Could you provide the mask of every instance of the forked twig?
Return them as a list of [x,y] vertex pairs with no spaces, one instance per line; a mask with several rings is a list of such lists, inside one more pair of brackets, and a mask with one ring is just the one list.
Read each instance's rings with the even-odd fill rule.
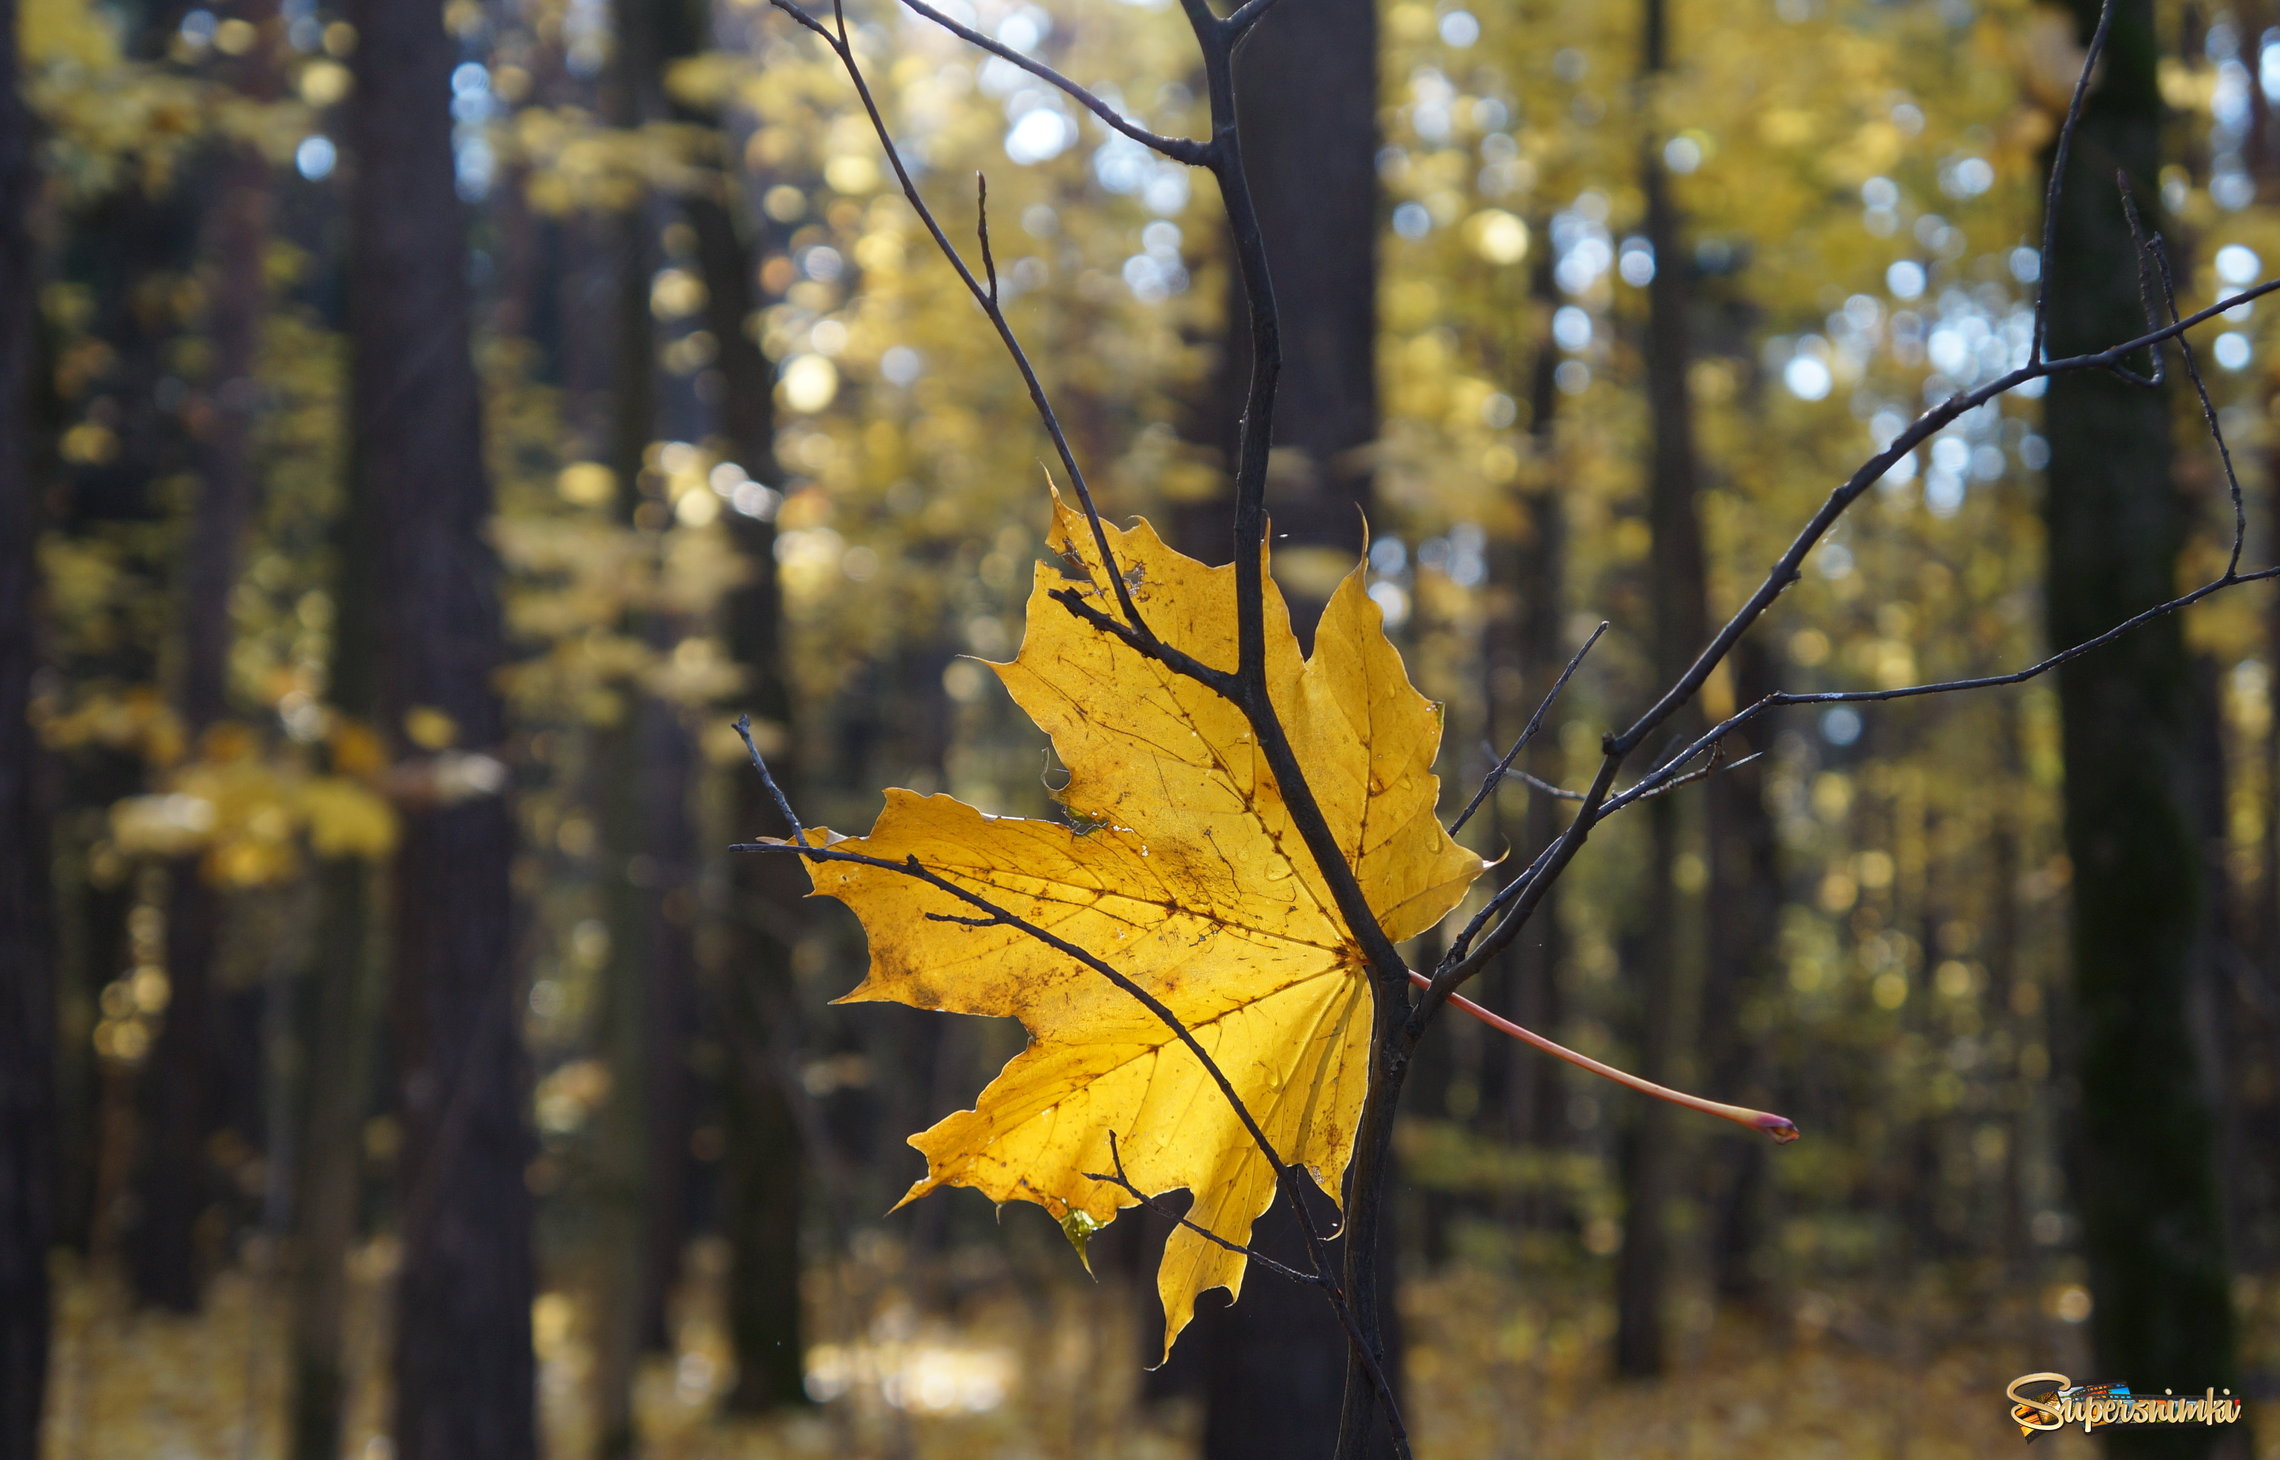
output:
[[[1511,748],[1487,775],[1481,786],[1448,828],[1452,836],[1463,827],[1511,770],[1515,761],[1539,731],[1547,714],[1584,659],[1610,626],[1608,621],[1602,620],[1575,653],[1543,697]],[[1522,773],[1523,779],[1532,784],[1542,786],[1534,777]],[[1557,790],[1547,786],[1542,789]]]
[[906,199],[968,291],[983,310],[1015,364],[1090,525],[1123,611],[1135,627],[1147,632],[1110,552],[1105,528],[1087,482],[1041,382],[997,300],[994,278],[988,287],[978,280],[949,238],[914,181],[888,129],[848,38],[841,0],[834,0],[835,31],[792,0],[770,0],[771,4],[824,41],[846,71]]

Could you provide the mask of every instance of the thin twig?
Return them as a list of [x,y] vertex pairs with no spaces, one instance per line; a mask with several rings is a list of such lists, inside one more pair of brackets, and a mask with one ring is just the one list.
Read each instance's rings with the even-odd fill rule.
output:
[[1776,692],[1763,697],[1718,724],[1627,791],[1610,801],[1602,814],[1608,814],[1657,792],[1668,769],[1700,753],[1707,744],[1776,708],[1794,705],[1820,705],[1882,702],[2014,685],[2026,682],[2112,643],[2144,624],[2187,608],[2226,588],[2280,578],[2280,565],[2243,573],[2230,571],[2186,593],[2138,612],[2107,631],[2018,670],[1998,674],[1918,684],[1888,689],[1802,693]]
[[1186,138],[1159,135],[1124,117],[1099,96],[1048,65],[958,21],[921,0],[901,0],[909,8],[963,40],[1031,74],[1069,95],[1112,129],[1173,160],[1193,166],[1209,165],[1210,144]]
[[771,800],[792,831],[794,842],[803,846],[807,844],[805,829],[787,797],[774,778],[756,745],[751,732],[749,714],[742,714],[733,726],[747,748],[749,758]]
[[1112,1129],[1107,1132],[1115,1170],[1113,1174],[1083,1173],[1087,1179],[1114,1186],[1131,1196],[1145,1210],[1193,1232],[1209,1242],[1292,1280],[1315,1286],[1327,1286],[1331,1280],[1324,1274],[1302,1272],[1266,1255],[1247,1245],[1235,1242],[1189,1219],[1162,1206],[1133,1183],[1126,1174],[1119,1150],[1117,1133]]
[[[1481,786],[1448,828],[1453,837],[1468,821],[1510,771],[1515,761],[1539,731],[1549,711],[1586,656],[1609,628],[1609,623],[1603,619],[1574,654],[1544,696],[1510,749],[1485,778]],[[1535,784],[1535,778],[1523,774],[1523,778]]]
[[2053,279],[2052,261],[2063,182],[2072,145],[2082,115],[2088,90],[2107,40],[2115,8],[2115,0],[2102,0],[2098,20],[2083,60],[2057,140],[2046,194],[2037,297],[2029,364],[2041,363],[2045,359],[2049,304]]
[[1223,21],[1222,25],[1231,38],[1234,45],[1239,46],[1256,24],[1278,4],[1281,0],[1248,0]]
[[1000,301],[999,281],[990,242],[987,212],[987,187],[986,174],[977,171],[977,234],[987,282],[989,305],[996,308]]
[[1087,482],[1041,382],[991,289],[985,287],[957,251],[916,185],[890,133],[846,35],[843,15],[835,0],[838,34],[792,0],[769,0],[772,5],[821,38],[836,55],[854,87],[904,195],[973,298],[983,310],[1018,369],[1088,521],[1120,604],[1132,625],[1147,632],[1120,573],[1116,571],[1105,528]]
[[1580,802],[1585,799],[1584,793],[1565,788],[1526,771],[1513,771],[1512,776],[1530,789],[1558,800]]
[[[2155,285],[2157,240],[2144,226],[2125,170],[2117,168],[2115,177],[2125,221],[2133,239],[2133,259],[2136,267],[2142,314],[2147,329],[2154,329],[2176,316],[2172,291],[2171,306],[2165,313],[2159,304],[2160,294]],[[2112,373],[2131,383],[2150,388],[2164,384],[2166,377],[2165,359],[2158,346],[2149,351],[2150,370],[2143,377],[2117,364]]]
[[[2182,336],[2176,341],[2205,423],[2218,450],[2227,484],[2233,517],[2233,532],[2226,574],[2236,574],[2245,549],[2246,527],[2244,496],[2232,455],[2189,339]],[[2159,279],[2167,317],[2173,321],[2177,316],[2175,280],[2165,244],[2157,231],[2144,245]],[[2136,211],[2125,172],[2116,174],[2135,228]]]
[[[1586,1056],[1490,1011],[1463,996],[1451,994],[1448,1002],[1485,1024],[1557,1058],[1649,1096],[1763,1132],[1781,1145],[1797,1140],[1801,1133],[1787,1117],[1746,1107],[1714,1101],[1663,1086]],[[1431,979],[1414,971],[1409,977],[1421,988],[1430,987]]]

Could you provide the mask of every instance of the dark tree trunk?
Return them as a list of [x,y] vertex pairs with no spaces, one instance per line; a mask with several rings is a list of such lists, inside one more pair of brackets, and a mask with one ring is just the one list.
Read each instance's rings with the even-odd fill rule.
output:
[[55,1201],[53,948],[47,880],[47,826],[37,791],[39,750],[27,715],[37,648],[33,622],[35,555],[40,515],[29,432],[36,274],[30,224],[36,188],[30,120],[17,91],[17,5],[0,0],[0,847],[12,849],[0,855],[0,1460],[37,1460],[48,1359],[50,1297],[47,1268]]
[[[1337,1436],[1345,1358],[1345,1341],[1333,1318],[1327,1340],[1319,1333],[1327,1306],[1320,1293],[1253,1265],[1246,1273],[1241,1299],[1231,1308],[1218,1307],[1222,1293],[1199,1305],[1185,1344],[1194,1345],[1199,1359],[1205,1412],[1202,1450],[1205,1457],[1288,1457],[1318,1460],[1332,1453]],[[1287,1200],[1281,1196],[1254,1227],[1253,1243],[1261,1252],[1297,1267],[1305,1262],[1304,1242]],[[1336,1214],[1327,1201],[1312,1197],[1318,1224],[1325,1231],[1335,1226]]]
[[[302,1126],[303,1157],[298,1174],[288,1328],[292,1349],[287,1443],[292,1460],[335,1460],[340,1448],[347,1380],[343,1327],[347,1290],[346,1257],[357,1232],[362,1199],[362,1125],[373,1096],[373,1067],[386,980],[381,958],[379,870],[360,858],[329,859],[318,869],[319,933],[310,984]],[[348,464],[348,503],[333,532],[336,610],[327,696],[338,712],[368,731],[377,715],[375,562],[369,547],[377,527],[374,495],[357,484],[354,458]]]
[[134,1186],[135,1219],[126,1257],[139,1302],[185,1314],[198,1308],[204,1280],[197,1242],[198,1223],[212,1188],[206,1152],[214,1104],[211,1073],[213,1006],[209,977],[219,932],[220,898],[200,874],[197,857],[189,855],[172,863],[165,923],[165,956],[170,988],[166,1010],[144,1071],[140,1093],[142,1146]]
[[696,830],[690,815],[690,794],[697,770],[696,745],[678,707],[652,700],[641,728],[643,764],[658,791],[644,808],[644,838],[655,874],[648,909],[650,955],[646,971],[646,1215],[637,1338],[642,1351],[672,1353],[676,1345],[670,1329],[670,1303],[680,1281],[682,1257],[689,1237],[694,1088],[689,1053],[697,1033],[695,928]]
[[[745,1415],[804,1403],[800,1233],[805,1156],[787,1079],[794,1056],[792,953],[805,874],[782,858],[742,857],[732,860],[723,986],[718,991],[728,1052],[723,1078],[729,1134],[723,1221],[730,1248],[729,1333],[738,1368],[729,1407]],[[740,231],[729,169],[717,194],[691,192],[683,202],[707,288],[707,327],[718,343],[722,386],[720,427],[740,466],[759,484],[782,485],[774,451],[773,371],[745,324],[757,307],[752,242]],[[747,677],[738,708],[750,714],[779,784],[798,796],[772,516],[732,507],[723,520],[750,573],[723,605],[729,651]],[[740,774],[734,780],[738,835],[785,833],[756,776]],[[732,154],[722,138],[723,166]]]
[[[2066,842],[2073,869],[2074,1052],[2078,1093],[2070,1144],[2094,1305],[2090,1334],[2097,1366],[2145,1390],[2230,1384],[2236,1358],[2212,1120],[2189,1014],[2207,975],[2209,898],[2195,823],[2196,696],[2180,623],[2173,615],[2060,669]],[[2088,372],[2053,380],[2044,407],[2052,454],[2043,511],[2048,535],[2046,606],[2051,644],[2074,644],[2171,595],[2187,522],[2172,480],[2168,397]],[[2051,296],[2050,353],[2102,348],[2143,329],[2134,249],[2113,179],[2126,172],[2142,210],[2159,198],[2162,102],[2156,80],[2158,44],[2151,0],[2117,0],[2111,42],[2076,138],[2044,276]],[[2109,1454],[2186,1456],[2210,1453],[2216,1431],[2114,1431]],[[2098,6],[2077,0],[2073,8],[2087,39]]]
[[[1236,102],[1247,172],[1254,195],[1280,319],[1283,365],[1276,398],[1268,502],[1276,536],[1277,573],[1304,641],[1330,589],[1360,551],[1374,468],[1370,451],[1380,426],[1375,374],[1378,203],[1376,169],[1377,19],[1370,0],[1313,0],[1272,11],[1236,58]],[[1321,1297],[1252,1273],[1242,1302],[1225,1311],[1198,1313],[1198,1338],[1214,1374],[1242,1374],[1242,1385],[1206,1382],[1205,1454],[1212,1460],[1314,1460],[1332,1449],[1338,1432],[1346,1345],[1342,1331]],[[1239,282],[1233,285],[1211,434],[1231,462],[1250,363],[1240,329],[1250,307]],[[1212,561],[1225,561],[1231,539],[1226,501],[1193,510],[1179,536]],[[1381,1277],[1381,1309],[1397,1307],[1391,1264]]]
[[[1279,567],[1302,638],[1307,638],[1329,587],[1358,552],[1373,496],[1374,447],[1380,422],[1375,370],[1378,205],[1377,172],[1377,14],[1368,0],[1321,0],[1277,10],[1261,23],[1236,58],[1236,99],[1244,159],[1264,240],[1280,323],[1283,361],[1276,398],[1268,505],[1273,516]],[[1227,334],[1209,399],[1198,409],[1198,436],[1232,463],[1251,359],[1241,329],[1250,307],[1237,270],[1230,269]],[[1181,509],[1177,535],[1184,549],[1220,563],[1229,552],[1231,495]],[[1330,552],[1308,565],[1309,549]]]
[[310,975],[315,1005],[308,1023],[303,1155],[298,1174],[289,1326],[291,1371],[287,1442],[292,1460],[334,1460],[339,1455],[347,1384],[342,1329],[347,1295],[346,1255],[356,1235],[361,1193],[361,1129],[370,1091],[372,1046],[381,993],[372,923],[374,869],[361,859],[347,858],[327,861],[318,869],[320,962]]
[[[176,703],[192,741],[227,715],[232,596],[258,493],[253,451],[261,327],[267,304],[264,256],[269,237],[270,183],[268,167],[257,146],[227,146],[218,163],[217,192],[208,238],[213,304],[207,323],[215,357],[200,464],[201,487],[185,553],[181,599],[182,668]],[[199,1223],[216,1189],[206,1148],[219,1116],[219,1063],[232,1042],[218,1038],[213,972],[225,915],[223,900],[192,854],[173,862],[167,916],[168,1002],[143,1083],[145,1147],[138,1183],[138,1223],[129,1257],[139,1299],[175,1311],[191,1311],[200,1303],[206,1254],[199,1252]],[[243,91],[262,101],[274,91],[266,51],[276,38],[272,25],[241,63]],[[257,26],[273,19],[275,7],[257,2],[238,8]]]
[[[455,193],[448,99],[455,50],[434,7],[405,0],[356,0],[347,13],[356,30],[350,280],[356,481],[371,510],[378,604],[375,624],[381,729],[433,784],[435,794],[407,799],[394,875],[393,1007],[405,1140],[402,1152],[404,1255],[397,1305],[394,1444],[403,1460],[529,1460],[536,1455],[530,1313],[533,1294],[525,1070],[510,946],[513,828],[504,784],[502,715],[492,680],[503,660],[496,561],[484,535],[493,500],[484,466],[479,388],[470,353],[461,207]],[[445,722],[447,716],[455,757],[428,756]],[[406,744],[408,721],[428,732]]]
[[[1777,835],[1766,805],[1762,759],[1723,772],[1703,784],[1712,889],[1707,909],[1708,954],[1701,1025],[1713,1098],[1763,1106],[1773,1102],[1763,1087],[1763,1059],[1750,1014],[1777,969],[1780,878]],[[1709,1185],[1712,1196],[1710,1247],[1713,1286],[1721,1300],[1745,1307],[1762,1307],[1767,1285],[1761,1238],[1768,1226],[1764,1205],[1769,1171],[1765,1141],[1747,1133],[1736,1139],[1720,1131]],[[1730,662],[1735,705],[1748,705],[1776,688],[1769,649],[1761,639],[1749,639],[1738,646]],[[1770,749],[1770,728],[1762,722],[1729,741],[1723,753],[1730,762]]]
[[[2280,595],[2268,596],[2263,620],[2267,728],[2261,750],[2265,806],[2258,881],[2249,898],[2254,931],[2248,959],[2230,986],[2232,1018],[2244,1058],[2232,1081],[2236,1133],[2233,1145],[2245,1163],[2232,1179],[2239,1260],[2251,1267],[2267,1265],[2280,1256],[2280,1036],[2280,921]],[[2266,452],[2267,539],[2265,561],[2280,557],[2280,450]]]
[[[1697,503],[1698,473],[1688,381],[1691,360],[1689,279],[1678,214],[1655,138],[1642,146],[1640,172],[1646,203],[1645,231],[1657,265],[1648,295],[1644,357],[1651,437],[1648,484],[1654,680],[1665,685],[1679,676],[1707,640],[1706,578]],[[1666,1209],[1676,1178],[1672,1108],[1661,1101],[1636,1101],[1623,1144],[1624,1232],[1617,1268],[1615,1366],[1623,1376],[1644,1377],[1660,1374],[1665,1362],[1664,1306],[1667,1277]],[[1661,1084],[1672,1080],[1679,1044],[1682,899],[1674,879],[1684,831],[1678,798],[1658,797],[1647,808],[1652,844],[1645,961],[1636,981],[1639,1074]],[[1645,0],[1641,90],[1649,94],[1668,64],[1667,0]],[[1672,744],[1693,731],[1696,716],[1683,712],[1669,725]]]
[[[1531,271],[1531,295],[1542,308],[1547,330],[1537,349],[1528,384],[1531,487],[1523,503],[1526,538],[1510,556],[1510,590],[1517,599],[1518,694],[1500,708],[1503,718],[1493,744],[1519,732],[1563,669],[1573,646],[1565,644],[1567,520],[1556,456],[1559,346],[1548,334],[1549,307],[1557,300],[1549,250],[1543,250]],[[1556,885],[1547,891],[1510,955],[1511,1015],[1520,1023],[1556,1039],[1562,1014],[1559,968],[1563,952]],[[1523,1146],[1550,1147],[1562,1127],[1560,1064],[1503,1039],[1492,1041],[1492,1063],[1502,1061],[1500,1105],[1509,1139]],[[1556,836],[1562,818],[1555,799],[1529,790],[1510,867],[1516,871]],[[1526,754],[1525,769],[1556,785],[1563,774],[1556,713],[1548,717]],[[1540,1225],[1551,1216],[1549,1187],[1523,1198],[1520,1220]]]
[[[634,677],[616,683],[617,718],[595,735],[596,800],[603,856],[601,905],[610,934],[610,957],[602,972],[600,1050],[610,1073],[610,1093],[595,1130],[595,1361],[590,1385],[599,1460],[618,1460],[634,1449],[632,1391],[639,1348],[647,1229],[648,1075],[655,1053],[645,972],[650,954],[651,889],[636,883],[635,868],[649,866],[644,847],[643,802],[658,792],[639,753],[643,729],[656,710]],[[620,529],[645,541],[652,556],[665,507],[643,494],[645,458],[654,433],[657,403],[655,334],[648,296],[655,263],[651,201],[644,195],[611,222],[617,236],[609,463],[617,479]],[[647,118],[635,98],[648,93],[648,35],[637,6],[618,5],[619,70],[608,89],[611,122],[631,128]],[[621,628],[637,640],[653,639],[653,615],[636,609]]]

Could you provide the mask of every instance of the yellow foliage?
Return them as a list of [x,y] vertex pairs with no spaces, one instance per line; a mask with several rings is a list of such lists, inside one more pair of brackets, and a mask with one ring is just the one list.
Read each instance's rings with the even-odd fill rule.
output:
[[119,61],[119,39],[106,11],[83,0],[25,0],[18,14],[18,41],[22,63],[29,69],[67,63],[94,73]]
[[[1021,654],[997,670],[1012,697],[1051,737],[1072,778],[1061,796],[1076,824],[991,817],[948,797],[893,791],[870,836],[840,846],[897,862],[908,857],[1115,966],[1174,1010],[1232,1082],[1284,1159],[1303,1165],[1326,1192],[1338,1192],[1367,1080],[1371,999],[1364,964],[1239,709],[1082,623],[1047,595],[1073,585],[1106,613],[1116,610],[1084,519],[1057,502],[1051,545],[1068,565],[1037,568]],[[845,1001],[891,1000],[944,1011],[1019,1017],[1033,1041],[966,1110],[912,1139],[930,1166],[906,1200],[948,1183],[1104,1224],[1133,1199],[1090,1174],[1112,1170],[1112,1132],[1132,1181],[1147,1192],[1190,1189],[1193,1221],[1239,1244],[1274,1196],[1275,1175],[1199,1063],[1151,1012],[1095,972],[1018,930],[938,920],[975,909],[887,869],[829,862],[812,869],[818,892],[844,901],[862,918],[873,947],[869,977]],[[1267,590],[1269,692],[1333,833],[1389,937],[1416,936],[1452,908],[1483,864],[1448,837],[1435,818],[1440,711],[1412,689],[1357,567],[1329,601],[1312,659],[1303,662],[1278,592]],[[1109,537],[1139,609],[1164,641],[1218,667],[1235,661],[1234,573],[1171,552],[1145,522]],[[1206,1288],[1241,1289],[1244,1259],[1183,1229],[1170,1238],[1158,1279],[1170,1347]]]
[[297,807],[307,826],[310,843],[319,856],[330,858],[357,857],[377,859],[393,851],[398,829],[394,810],[384,798],[359,782],[342,777],[318,777],[298,788]]

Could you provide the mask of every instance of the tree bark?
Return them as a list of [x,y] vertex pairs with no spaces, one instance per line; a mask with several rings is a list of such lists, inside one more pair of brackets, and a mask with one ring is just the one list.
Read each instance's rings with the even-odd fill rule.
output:
[[30,222],[37,187],[30,121],[17,90],[17,5],[0,0],[0,846],[14,850],[0,856],[0,1460],[37,1460],[48,1359],[50,1300],[47,1264],[55,1204],[53,944],[47,881],[47,826],[37,789],[39,749],[27,715],[37,650],[33,621],[35,558],[40,513],[29,434],[36,274]]
[[[2072,862],[2076,1101],[2070,1143],[2094,1308],[2090,1327],[2096,1365],[2147,1392],[2233,1383],[2234,1331],[2210,1111],[2189,1012],[2208,974],[2208,903],[2194,801],[2195,692],[2180,621],[2172,615],[2059,670],[2066,844]],[[2050,642],[2071,645],[2172,594],[2187,522],[2173,482],[2168,396],[2096,372],[2055,378],[2044,402],[2051,454],[2043,512],[2048,538],[2046,609]],[[2136,252],[2113,182],[2118,169],[2128,176],[2141,211],[2159,199],[2162,102],[2156,80],[2158,42],[2151,0],[2116,0],[2111,39],[2076,135],[2045,270],[2051,354],[2103,347],[2143,330]],[[2187,1456],[2211,1453],[2217,1432],[2176,1427],[2112,1433],[2109,1454]],[[2093,0],[2073,0],[2085,42],[2099,11]]]
[[[1698,469],[1689,391],[1691,293],[1680,219],[1654,135],[1642,143],[1640,174],[1646,205],[1645,231],[1657,266],[1649,286],[1644,353],[1651,442],[1648,479],[1655,681],[1674,682],[1707,640],[1706,575],[1697,503]],[[1625,1199],[1623,1242],[1617,1265],[1615,1368],[1628,1378],[1658,1375],[1665,1365],[1666,1209],[1676,1177],[1672,1108],[1661,1101],[1638,1101],[1624,1143],[1622,1171]],[[1645,964],[1637,981],[1639,1075],[1660,1084],[1672,1081],[1679,1047],[1683,901],[1675,880],[1684,832],[1677,798],[1659,796],[1646,807],[1652,843]],[[1645,0],[1640,94],[1647,99],[1669,63],[1667,0]],[[1674,717],[1669,728],[1674,744],[1692,732],[1699,717],[1690,711]]]
[[[531,1149],[510,944],[513,829],[504,782],[502,712],[492,680],[504,659],[496,560],[484,536],[493,501],[484,463],[479,387],[470,352],[461,206],[456,195],[447,98],[455,50],[436,7],[407,0],[355,0],[347,14],[356,28],[350,282],[355,479],[372,512],[377,597],[376,636],[381,728],[435,793],[406,799],[394,875],[392,1000],[405,1135],[402,1156],[404,1255],[397,1302],[394,1447],[403,1460],[534,1460],[531,1202],[523,1171]],[[448,722],[454,758],[430,754]]]

